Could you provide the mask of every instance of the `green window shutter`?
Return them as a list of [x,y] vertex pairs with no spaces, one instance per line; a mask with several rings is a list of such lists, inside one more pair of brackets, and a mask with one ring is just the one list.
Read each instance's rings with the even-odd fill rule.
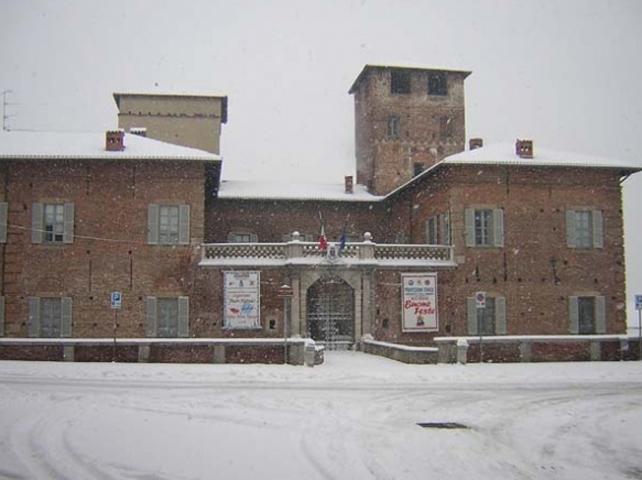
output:
[[40,297],[28,297],[28,333],[29,337],[40,337]]
[[579,334],[579,315],[578,296],[569,296],[569,320],[570,324],[569,331],[572,334]]
[[179,244],[190,244],[190,205],[179,205]]
[[31,235],[32,239],[32,243],[42,243],[44,236],[44,208],[42,203],[32,203],[32,230]]
[[442,235],[441,237],[442,241],[441,243],[445,245],[450,245],[451,241],[450,234],[450,217],[449,213],[446,213],[441,216],[442,224]]
[[75,211],[73,203],[64,203],[64,222],[63,243],[69,244],[73,243],[74,235],[74,219]]
[[603,218],[602,211],[598,210],[592,210],[593,235],[593,248],[603,248]]
[[430,218],[425,221],[425,242],[426,244],[430,244],[431,243],[430,232],[430,223],[431,219]]
[[146,297],[146,313],[145,332],[146,336],[152,338],[157,337],[157,297]]
[[189,297],[183,296],[178,297],[178,337],[189,337]]
[[468,335],[477,335],[478,333],[477,311],[475,299],[474,297],[467,297],[467,315]]
[[506,307],[506,302],[505,297],[495,297],[495,330],[497,335],[507,335]]
[[493,245],[497,247],[504,247],[504,213],[503,209],[493,209]]
[[574,210],[566,210],[566,228],[567,242],[567,246],[572,248],[576,247],[577,242],[576,227],[576,219]]
[[474,209],[465,209],[465,243],[467,247],[475,247],[475,226]]
[[72,297],[62,297],[61,302],[62,317],[61,336],[66,338],[72,336]]
[[595,296],[595,334],[602,334],[606,333],[606,304],[604,296]]
[[0,243],[6,243],[7,239],[7,230],[8,204],[5,202],[0,202]]
[[148,225],[147,244],[158,244],[159,240],[159,204],[150,204],[148,207]]
[[5,318],[5,298],[4,296],[0,296],[0,337],[3,337],[5,334],[4,330]]

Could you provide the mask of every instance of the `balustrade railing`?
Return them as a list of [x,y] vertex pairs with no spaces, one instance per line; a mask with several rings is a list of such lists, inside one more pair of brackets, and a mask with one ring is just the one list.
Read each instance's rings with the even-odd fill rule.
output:
[[282,260],[286,260],[286,243],[223,243],[221,244],[203,244],[203,259],[228,259],[237,258],[259,259]]
[[348,242],[341,249],[339,243],[331,243],[327,249],[322,250],[318,242],[301,242],[295,235],[292,241],[281,243],[235,243],[203,244],[202,249],[202,265],[225,265],[244,264],[285,265],[290,263],[303,264],[317,264],[325,262],[339,262],[369,264],[384,266],[396,266],[442,264],[447,265],[453,263],[453,247],[448,245],[404,244],[377,244],[372,242],[370,234],[365,234],[363,242]]
[[447,261],[451,259],[451,255],[452,247],[445,245],[404,244],[403,244],[381,244],[375,246],[375,258],[378,260],[392,261],[397,260],[428,260]]

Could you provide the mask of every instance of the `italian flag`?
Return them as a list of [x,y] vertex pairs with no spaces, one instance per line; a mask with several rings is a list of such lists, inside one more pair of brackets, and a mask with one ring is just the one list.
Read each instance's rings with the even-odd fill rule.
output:
[[324,252],[327,250],[328,244],[324,229],[324,225],[322,223],[321,227],[321,231],[319,237],[319,250]]

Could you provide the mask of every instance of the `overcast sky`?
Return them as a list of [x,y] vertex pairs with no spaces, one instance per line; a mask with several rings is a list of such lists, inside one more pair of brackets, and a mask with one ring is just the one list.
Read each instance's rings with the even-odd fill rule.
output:
[[[473,70],[466,82],[467,134],[491,141],[512,141],[517,137],[533,138],[537,145],[642,163],[642,96],[639,88],[642,71],[642,0],[489,1],[476,0],[438,1],[302,1],[42,1],[0,0],[0,91],[10,89],[8,127],[16,129],[98,131],[118,125],[113,91],[210,93],[229,95],[229,120],[222,133],[225,178],[288,178],[335,182],[354,172],[354,133],[353,98],[346,92],[365,63],[446,67]],[[642,262],[639,245],[642,232],[642,173],[625,182],[625,215],[627,243],[628,297],[642,292]]]

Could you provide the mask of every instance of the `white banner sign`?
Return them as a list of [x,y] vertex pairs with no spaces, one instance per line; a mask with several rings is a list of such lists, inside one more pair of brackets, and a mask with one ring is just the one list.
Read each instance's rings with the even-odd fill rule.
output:
[[224,276],[224,327],[232,329],[243,329],[260,328],[260,272],[254,271],[225,271]]
[[402,332],[417,332],[438,331],[437,297],[437,273],[428,273],[424,274],[402,274]]

